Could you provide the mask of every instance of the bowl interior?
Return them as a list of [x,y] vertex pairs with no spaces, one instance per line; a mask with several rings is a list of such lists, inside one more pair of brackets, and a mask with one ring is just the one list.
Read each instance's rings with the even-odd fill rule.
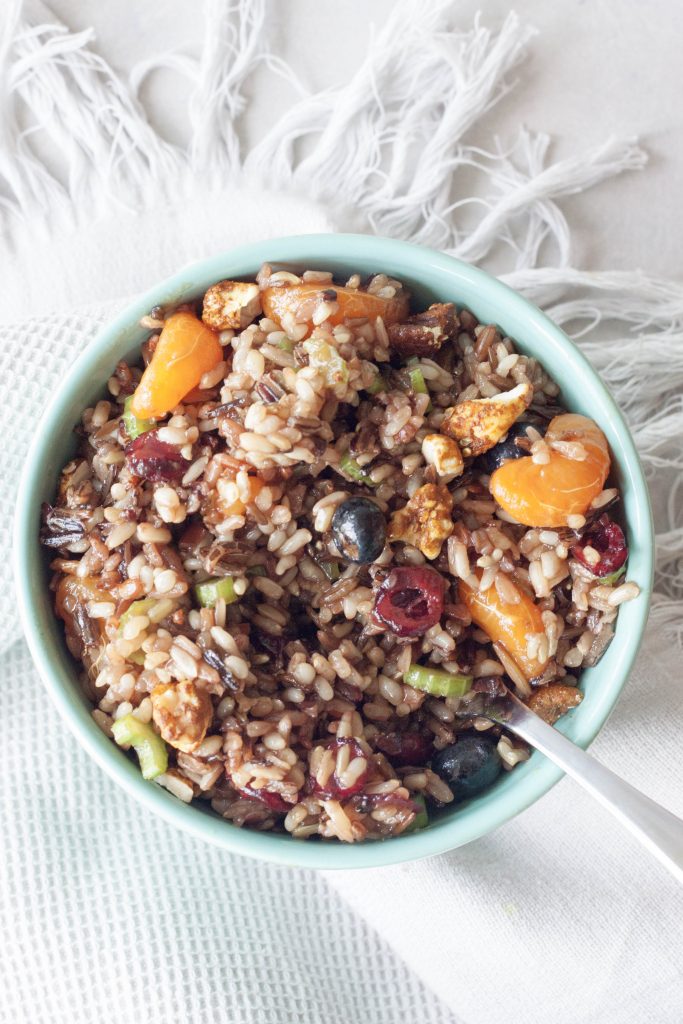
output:
[[526,353],[537,357],[561,387],[564,406],[595,418],[607,436],[613,455],[613,479],[621,491],[630,553],[628,576],[642,588],[641,598],[620,608],[615,638],[597,667],[583,672],[584,702],[561,720],[558,729],[585,747],[605,722],[626,679],[638,647],[647,616],[652,574],[652,524],[647,492],[634,446],[620,413],[602,382],[566,336],[537,309],[486,273],[438,253],[409,244],[366,236],[316,235],[274,240],[247,246],[191,266],[144,295],[101,332],[76,363],[40,423],[27,461],[17,504],[15,543],[15,572],[20,609],[31,650],[44,682],[72,730],[96,761],[132,795],[175,824],[225,848],[285,864],[327,868],[373,866],[415,859],[452,849],[486,833],[524,809],[559,779],[562,773],[538,754],[503,777],[488,791],[467,803],[441,812],[425,830],[382,842],[347,846],[334,842],[300,842],[283,835],[238,829],[200,804],[184,805],[159,787],[143,781],[136,766],[102,734],[90,716],[90,707],[80,690],[74,663],[67,651],[47,590],[48,562],[38,542],[40,504],[53,499],[60,470],[75,451],[74,428],[83,409],[102,396],[116,361],[122,358],[136,361],[145,334],[137,321],[155,305],[184,301],[197,296],[219,278],[253,276],[264,260],[302,269],[315,267],[339,274],[385,272],[406,282],[419,304],[446,300],[468,308],[482,321],[496,323]]

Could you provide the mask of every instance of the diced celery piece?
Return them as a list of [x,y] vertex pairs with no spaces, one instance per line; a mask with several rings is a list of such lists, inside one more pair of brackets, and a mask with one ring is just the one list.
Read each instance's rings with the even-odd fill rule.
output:
[[130,438],[134,439],[155,427],[155,421],[150,419],[140,419],[134,415],[130,407],[133,396],[127,397],[124,403],[124,409],[123,420],[126,431]]
[[425,380],[417,359],[413,357],[407,363],[409,378],[412,390],[416,393],[421,394],[428,394],[428,391]]
[[295,344],[293,340],[289,338],[284,338],[277,343],[277,346],[284,351],[291,354],[294,350]]
[[119,633],[121,633],[126,623],[135,616],[145,615],[158,603],[158,599],[152,598],[145,598],[133,602],[125,612],[121,616],[119,622]]
[[341,470],[358,483],[362,483],[372,487],[378,486],[371,478],[369,473],[365,468],[360,466],[356,460],[347,452],[342,457],[340,461],[340,466]]
[[334,561],[326,561],[320,563],[322,569],[329,580],[334,581],[338,579],[340,575],[340,572],[338,563]]
[[228,576],[210,579],[195,585],[193,589],[196,599],[200,606],[208,608],[214,607],[221,597],[227,605],[238,601],[238,596],[235,591],[233,578]]
[[138,757],[143,778],[150,780],[164,773],[168,766],[168,755],[166,745],[149,723],[143,723],[131,713],[115,721],[112,726],[112,733],[117,744],[121,746],[132,746]]
[[626,571],[626,564],[619,569],[609,575],[602,577],[598,577],[601,584],[612,585],[624,575]]
[[365,389],[368,394],[373,395],[380,393],[386,390],[386,383],[379,371],[372,383]]
[[144,666],[145,658],[145,654],[143,650],[138,650],[133,652],[127,656],[127,660],[136,664],[140,666]]
[[429,820],[425,797],[421,794],[413,794],[410,799],[421,808],[416,813],[415,817],[407,829],[404,830],[403,834],[407,834],[425,827],[429,824]]
[[414,688],[439,697],[463,697],[470,689],[474,678],[470,675],[457,674],[413,664],[404,674],[403,681]]

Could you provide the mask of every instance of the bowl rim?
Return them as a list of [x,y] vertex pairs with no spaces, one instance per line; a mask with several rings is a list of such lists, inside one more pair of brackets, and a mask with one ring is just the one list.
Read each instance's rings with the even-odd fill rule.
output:
[[[56,390],[37,427],[25,461],[18,490],[14,523],[13,563],[19,613],[31,655],[49,695],[70,730],[94,761],[133,798],[168,822],[225,850],[288,866],[312,868],[360,868],[392,865],[444,853],[486,835],[530,806],[562,778],[563,772],[545,759],[502,799],[479,807],[474,800],[459,817],[442,819],[427,829],[388,840],[350,845],[328,842],[304,843],[285,835],[237,828],[213,813],[179,801],[161,788],[143,780],[138,770],[96,725],[84,701],[79,705],[62,684],[51,656],[51,641],[37,625],[27,566],[36,555],[37,537],[36,504],[40,483],[40,462],[54,430],[63,425],[69,393],[93,371],[100,356],[126,334],[150,308],[167,300],[170,294],[188,295],[199,290],[200,278],[224,276],[221,264],[250,264],[256,268],[264,261],[298,262],[327,260],[351,264],[354,254],[364,260],[402,257],[418,269],[421,282],[429,266],[451,277],[454,291],[459,281],[480,285],[496,306],[521,317],[545,342],[563,353],[571,369],[589,378],[608,411],[622,448],[621,471],[628,474],[636,515],[637,535],[640,541],[640,613],[634,627],[623,638],[613,679],[593,697],[592,715],[571,729],[572,739],[585,749],[605,723],[627,679],[637,653],[646,624],[652,586],[654,535],[649,496],[635,446],[622,414],[601,379],[574,343],[539,309],[501,281],[481,269],[431,249],[416,244],[376,236],[349,234],[316,234],[284,237],[249,243],[190,264],[147,290],[98,331]],[[568,719],[559,723],[560,731],[567,731]]]

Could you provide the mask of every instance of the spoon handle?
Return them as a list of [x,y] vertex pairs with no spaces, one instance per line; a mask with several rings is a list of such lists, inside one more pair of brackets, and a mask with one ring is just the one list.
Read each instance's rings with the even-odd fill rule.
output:
[[512,706],[510,716],[504,723],[507,728],[545,755],[582,786],[616,817],[679,881],[683,883],[683,821],[612,772],[545,722],[510,693]]

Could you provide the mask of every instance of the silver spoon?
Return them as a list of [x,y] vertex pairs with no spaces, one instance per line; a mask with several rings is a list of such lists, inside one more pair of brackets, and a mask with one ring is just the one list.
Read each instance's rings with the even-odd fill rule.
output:
[[477,717],[486,718],[501,725],[542,753],[576,781],[614,815],[679,881],[683,883],[683,821],[609,770],[534,713],[508,689],[507,694],[508,700],[477,713]]

